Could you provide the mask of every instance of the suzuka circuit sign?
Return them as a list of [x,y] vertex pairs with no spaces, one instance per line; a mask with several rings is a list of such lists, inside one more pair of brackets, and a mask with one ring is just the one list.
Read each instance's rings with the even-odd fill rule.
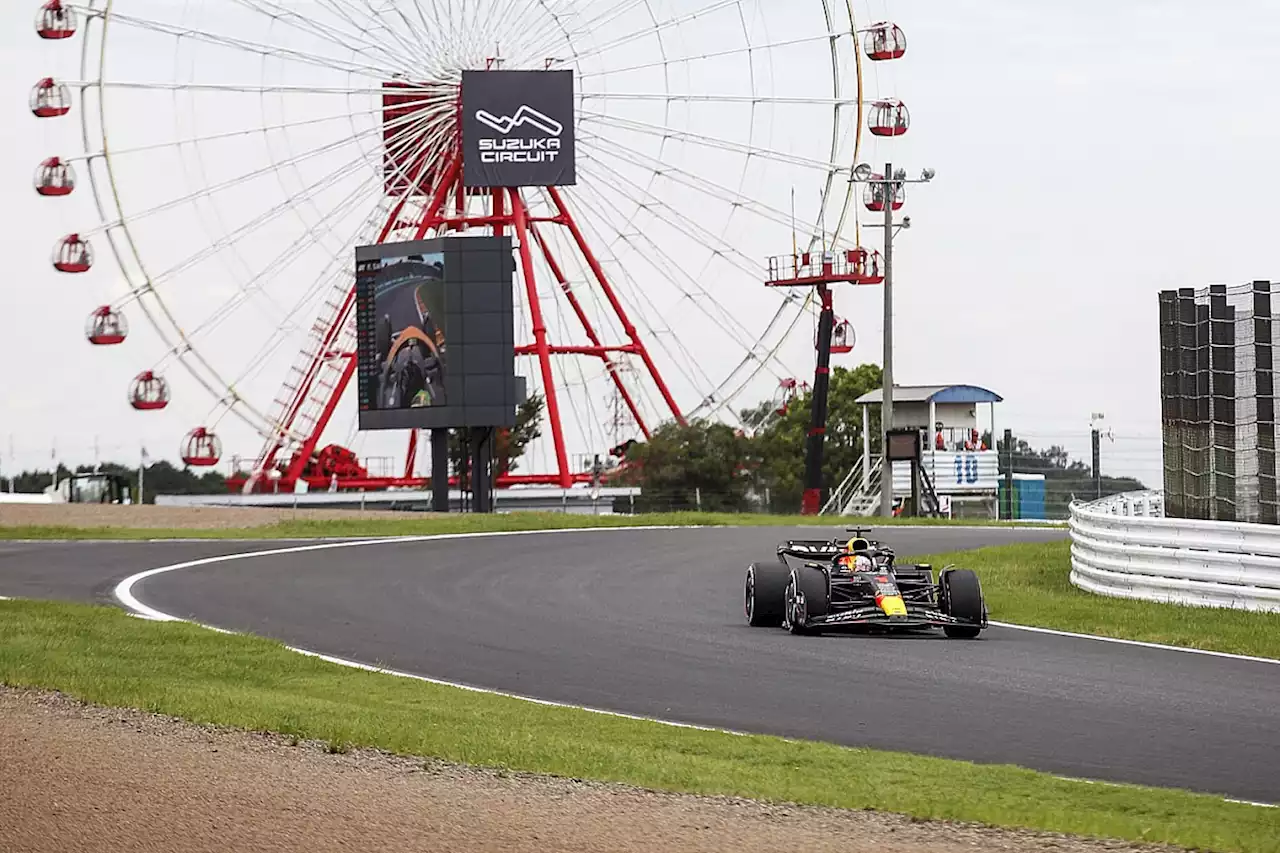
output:
[[506,187],[574,185],[576,181],[574,123],[574,84],[572,71],[464,71],[462,80],[463,182],[466,187]]

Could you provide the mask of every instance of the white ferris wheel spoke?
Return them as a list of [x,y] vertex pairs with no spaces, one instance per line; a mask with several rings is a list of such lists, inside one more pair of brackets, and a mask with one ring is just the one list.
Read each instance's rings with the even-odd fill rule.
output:
[[[660,173],[664,177],[689,188],[697,190],[714,199],[728,203],[753,212],[775,223],[788,226],[793,223],[817,242],[821,235],[832,239],[837,236],[819,227],[818,223],[798,217],[793,220],[791,213],[764,203],[742,193],[683,169],[657,161],[648,155],[633,149],[624,150],[613,140],[604,140],[608,145],[584,147],[582,154],[586,159],[599,162],[598,154],[604,154],[626,165],[641,164]],[[580,138],[598,138],[591,134],[581,134]]]
[[[589,175],[595,174],[598,168],[601,186],[609,186],[615,189],[622,185],[629,186],[638,196],[628,196],[632,203],[643,209],[658,208],[690,233],[698,235],[700,239],[711,241],[717,248],[715,254],[751,278],[761,277],[763,273],[759,261],[748,256],[740,249],[727,241],[721,236],[708,231],[695,220],[622,174],[599,161],[595,161],[589,165],[584,165],[584,172]],[[747,332],[747,328],[729,314],[729,322],[737,323],[740,331]],[[694,278],[694,283],[706,296],[711,297]]]
[[124,148],[112,148],[109,152],[102,150],[64,157],[64,161],[73,163],[102,158],[108,154],[113,158],[118,158],[168,149],[196,146],[202,143],[233,139],[238,137],[253,136],[267,132],[312,127],[332,122],[350,122],[353,115],[373,115],[381,111],[380,110],[357,111],[353,113],[349,110],[342,113],[318,118],[304,119],[293,121],[175,139]]
[[[655,340],[671,361],[694,389],[703,387],[696,378],[689,373],[685,366],[691,367],[702,373],[703,381],[710,385],[715,385],[703,369],[700,361],[685,349],[683,342],[667,324],[666,330],[669,334],[655,334]],[[609,225],[616,238],[629,243],[625,233],[626,226],[616,224],[606,212],[587,200],[586,196],[598,198],[600,194],[595,188],[583,185],[575,195],[578,205],[594,217],[587,219],[589,223],[595,221]],[[629,272],[624,270],[622,279],[626,281],[635,296],[645,292],[643,286],[635,284]],[[687,358],[681,358],[669,350],[664,342],[668,338],[684,351]],[[649,331],[658,332],[659,328],[657,324],[649,321]],[[593,228],[597,235],[602,236],[597,228]],[[658,267],[660,273],[670,272]],[[653,306],[660,317],[662,312]],[[652,307],[652,302],[646,299]]]
[[[677,346],[682,345],[671,329],[654,322],[645,313],[637,303],[633,301],[631,313],[638,313],[640,317],[632,316],[633,323],[639,318],[641,325],[647,326],[648,340],[666,354],[690,383],[696,387],[697,381],[685,371],[685,364],[697,365],[697,360],[692,358],[679,358],[667,348],[666,338],[674,339]],[[614,329],[615,334],[619,333],[611,307],[606,306],[603,296],[591,282],[592,274],[584,270],[583,278],[586,283],[582,291],[588,295],[606,327]],[[598,247],[612,242],[600,231],[600,225],[608,225],[616,231],[618,227],[602,216],[595,218],[579,217],[580,226],[593,245]],[[619,290],[625,282],[626,287],[657,311],[643,288],[636,285],[627,269],[614,261],[615,272],[610,277],[610,282]],[[583,194],[593,194],[592,189],[586,186],[578,186],[574,194],[564,193],[565,203],[571,207],[578,207],[589,213],[595,212],[594,206],[584,198]],[[661,409],[662,404],[656,401],[647,383],[641,383],[639,389],[649,406],[649,416]],[[579,293],[579,289],[574,287],[575,293]],[[576,251],[570,247],[569,253]]]
[[[606,304],[603,294],[593,282],[593,274],[588,270],[581,271],[577,276],[565,261],[575,256],[578,249],[562,234],[557,242],[554,231],[549,235],[541,230],[537,232],[553,246],[549,246],[552,255],[558,260],[567,279],[565,287],[576,297],[584,310],[589,307],[594,309],[593,325],[598,337],[601,331],[618,335],[622,332],[611,307]],[[655,399],[653,391],[647,383],[634,384],[626,382],[626,374],[635,372],[628,364],[635,356],[612,360],[613,370],[617,372],[618,380],[630,395],[647,423],[655,420],[654,414],[659,412],[662,404]],[[583,232],[594,237],[596,231],[589,221]],[[609,280],[616,286],[620,284],[616,275],[612,275]],[[568,193],[564,193],[565,203],[572,204]],[[599,249],[600,240],[592,240],[593,244]],[[563,308],[557,299],[557,308],[563,313]],[[633,312],[629,312],[634,323],[637,319]],[[583,296],[591,302],[589,306],[583,302]],[[640,318],[643,326],[646,318]]]
[[[251,180],[269,175],[279,170],[281,166],[294,165],[345,147],[350,143],[351,139],[341,139],[321,147],[254,170],[236,177],[170,200],[147,209],[131,213],[127,222],[123,219],[101,226],[97,229],[84,232],[91,236],[106,230],[137,222],[183,206],[197,199],[210,197],[226,190],[239,187]],[[353,170],[355,166],[364,165],[365,161],[363,157],[352,163],[345,164],[343,170]],[[372,135],[379,132],[377,127],[356,136]]]
[[[265,265],[255,276],[242,284],[236,294],[219,308],[214,310],[206,321],[193,328],[187,335],[194,341],[215,330],[225,321],[231,317],[233,312],[249,299],[254,291],[262,291],[278,275],[287,273],[293,263],[304,251],[319,244],[318,233],[333,221],[338,220],[359,209],[366,209],[365,204],[380,188],[359,186],[331,208],[324,218],[314,224],[288,245]],[[292,322],[292,318],[325,287],[322,282],[308,290],[293,308],[282,312],[282,321]],[[331,252],[329,266],[345,267],[348,258]]]
[[832,32],[816,35],[792,38],[774,42],[750,43],[725,49],[662,59],[662,60],[608,68],[597,71],[585,70],[579,74],[579,78],[588,79],[606,75],[661,68],[688,63],[700,62],[745,54],[765,53],[791,47],[803,46],[818,43],[829,43],[834,39],[850,36],[848,32]]
[[[382,17],[383,11],[375,10],[371,4],[365,2],[364,7],[372,13],[377,23],[376,27],[364,31],[373,36],[375,29],[386,35],[404,51],[403,56],[420,62],[426,58],[422,46],[422,34],[414,31],[407,19],[402,17],[402,21],[409,29],[408,35],[413,37],[412,41],[407,40],[401,28],[388,26]],[[349,6],[354,7],[354,4],[348,4],[339,0],[316,0],[320,5],[330,8],[358,29],[363,30],[357,19],[352,18],[345,8]],[[382,43],[386,39],[374,38],[376,42]],[[360,9],[354,9],[356,16],[361,14]]]
[[628,92],[604,91],[594,92],[585,91],[578,93],[580,98],[593,100],[676,101],[696,103],[732,103],[778,105],[784,104],[834,107],[858,105],[858,98],[838,98],[765,95],[716,94],[698,93]]
[[603,113],[580,111],[579,115],[592,122],[661,138],[692,142],[704,147],[744,154],[752,157],[829,172],[853,172],[850,165],[824,161],[749,144],[742,143],[662,125],[611,116]]
[[235,241],[244,237],[280,216],[290,213],[294,204],[301,199],[309,198],[355,172],[365,165],[362,161],[353,161],[331,171],[302,193],[283,200],[208,246],[203,248],[150,279],[149,284],[151,289],[179,275],[220,252]]
[[[644,259],[669,281],[684,280],[698,292],[700,297],[685,291],[684,298],[690,302],[731,340],[751,341],[759,334],[749,329],[728,311],[727,304],[733,304],[731,299],[723,302],[707,291],[697,279],[675,259],[642,228],[636,228],[633,232],[651,248],[647,250],[634,244],[632,240],[624,235],[622,239],[632,245],[637,251],[637,255]],[[744,360],[759,362],[766,370],[776,359],[776,353],[758,342],[748,346]],[[778,368],[773,371],[778,379],[794,375],[783,363],[777,360]],[[748,277],[737,281],[739,285],[754,283],[753,279],[760,276],[760,269],[748,270]],[[706,307],[708,302],[720,311],[715,313]],[[654,261],[659,257],[665,263],[659,267]],[[602,181],[601,186],[610,185]],[[615,205],[609,204],[613,209],[617,210]]]
[[652,26],[637,30],[599,45],[595,49],[579,53],[578,58],[589,58],[605,51],[623,46],[643,37],[667,30],[726,9],[738,9],[742,0],[715,0],[700,8],[685,14],[654,23]]
[[406,57],[388,51],[386,45],[373,40],[366,40],[367,33],[358,31],[352,32],[319,23],[312,18],[274,2],[263,0],[231,0],[241,6],[256,11],[272,22],[279,22],[296,30],[320,37],[341,48],[351,50],[371,58],[379,56],[384,60],[390,60],[392,64],[407,67]]
[[[206,247],[153,278],[151,282],[152,288],[177,275],[209,257],[250,232],[261,227],[277,217],[290,211],[296,202],[309,199],[340,180],[358,171],[366,165],[363,158],[348,162],[326,174],[299,193],[293,195],[221,239]],[[314,151],[291,159],[300,160],[314,155]],[[378,188],[368,187],[371,193]],[[135,215],[130,221],[140,218]]]
[[[308,86],[293,84],[247,84],[200,82],[179,82],[111,79],[64,81],[69,87],[87,89],[91,88],[175,92],[197,91],[241,94],[336,95],[383,95],[389,93],[384,86],[371,84],[355,86]],[[422,103],[445,103],[445,98],[426,86],[411,86],[401,90],[392,90],[395,95],[418,94]]]
[[[376,198],[381,191],[381,187],[366,185],[353,191],[329,211],[317,211],[320,215],[317,222],[307,228],[306,232],[277,259],[282,265],[273,269],[271,265],[252,277],[249,281],[239,285],[239,292],[228,304],[238,305],[246,299],[250,290],[259,290],[278,273],[287,271],[281,258],[285,255],[294,256],[309,245],[322,246],[322,241],[318,235],[309,243],[303,243],[304,238],[311,236],[324,225],[326,231],[337,213],[353,212],[354,204]],[[415,125],[397,134],[391,141],[393,152],[403,146],[406,141],[412,142],[414,137],[422,131]],[[310,201],[316,193],[330,185],[334,181],[326,180],[305,188],[301,194],[293,197],[296,202]],[[417,155],[425,154],[435,137],[425,136],[423,141],[412,154]],[[282,325],[292,323],[291,319],[298,306],[290,312],[280,312]],[[331,252],[331,262],[345,263],[345,259]],[[215,312],[216,326],[226,317]],[[345,248],[345,236],[339,236],[335,240]]]
[[124,26],[172,36],[176,39],[187,40],[236,49],[258,56],[280,58],[333,70],[382,76],[389,73],[384,65],[365,64],[353,61],[272,44],[227,36],[207,31],[165,22],[112,12],[110,18],[113,26]]
[[[688,283],[699,295],[682,290],[682,298],[690,302],[728,336],[750,336],[750,330],[738,320],[728,313],[726,307],[713,297],[689,271],[672,258],[641,226],[625,230],[618,228],[619,238],[636,250],[638,255],[653,265],[658,257],[666,262],[662,268],[655,267],[656,271],[671,281],[682,280]],[[648,209],[653,203],[643,197],[633,196],[615,184],[602,181],[601,186],[609,186],[612,190],[621,194],[641,209]],[[615,204],[606,199],[601,192],[595,190],[594,195],[625,222],[627,218],[625,213]],[[633,232],[654,251],[647,251],[635,245],[633,240],[627,236],[627,231]],[[707,301],[720,309],[720,315],[716,316],[704,305]],[[608,176],[609,181],[620,179],[616,172]],[[610,169],[601,168],[601,178]],[[729,328],[726,323],[735,328]]]
[[[762,360],[749,351],[731,374],[726,377],[716,398],[718,412],[732,402],[748,387],[756,374],[767,365],[768,361],[776,359],[776,346],[768,359]],[[811,309],[813,305],[812,298],[804,298],[788,293],[764,331],[758,334],[761,339],[769,340],[777,333],[780,324],[787,324],[778,341],[788,337],[799,321],[802,313],[791,314],[789,307],[802,300],[806,309]],[[690,180],[691,173],[668,166],[663,166],[663,175],[682,185],[705,192],[712,196],[746,207],[744,198],[733,191],[711,182],[700,180]],[[789,217],[767,206],[762,206],[768,218],[780,224],[789,224]],[[627,156],[615,155],[625,164],[633,164],[647,158],[637,152],[630,152]],[[736,386],[729,393],[722,390],[736,382]],[[744,370],[748,374],[738,383],[738,377]],[[796,375],[783,365],[787,376]],[[811,227],[797,220],[797,226]],[[589,160],[599,163],[598,159],[588,156]],[[818,234],[816,227],[810,233]]]

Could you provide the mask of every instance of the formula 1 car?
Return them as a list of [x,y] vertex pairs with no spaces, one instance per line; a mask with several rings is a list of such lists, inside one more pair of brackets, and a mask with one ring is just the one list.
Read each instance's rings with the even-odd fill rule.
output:
[[894,551],[884,544],[864,537],[865,529],[852,527],[853,540],[788,540],[777,547],[778,564],[754,562],[746,571],[745,608],[748,624],[759,627],[786,627],[792,634],[819,634],[827,631],[861,629],[915,630],[940,626],[949,638],[975,638],[988,624],[987,610],[978,577],[972,570],[944,566],[935,581],[931,564],[897,564]]

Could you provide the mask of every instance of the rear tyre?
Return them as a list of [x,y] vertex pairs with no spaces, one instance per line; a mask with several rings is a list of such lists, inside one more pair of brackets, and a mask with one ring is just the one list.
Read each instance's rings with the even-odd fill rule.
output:
[[791,633],[811,635],[821,633],[820,629],[806,625],[808,620],[825,616],[829,610],[829,590],[826,574],[821,570],[809,568],[795,568],[791,571],[785,594],[786,607],[785,614],[785,625]]
[[953,569],[943,573],[940,582],[943,612],[954,617],[980,623],[975,625],[944,625],[944,632],[948,637],[970,639],[977,637],[982,630],[981,623],[985,621],[986,610],[978,576],[970,569]]
[[754,627],[778,627],[782,625],[785,613],[785,592],[789,579],[789,574],[785,566],[754,563],[747,568],[744,592],[744,607],[748,624]]

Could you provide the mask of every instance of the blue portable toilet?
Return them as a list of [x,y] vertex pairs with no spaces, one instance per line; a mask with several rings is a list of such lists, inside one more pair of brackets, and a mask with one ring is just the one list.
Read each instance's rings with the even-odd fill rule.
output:
[[1014,497],[1015,517],[1020,519],[1041,520],[1046,520],[1046,480],[1044,474],[1020,474],[1015,472],[1013,476],[1014,484]]

